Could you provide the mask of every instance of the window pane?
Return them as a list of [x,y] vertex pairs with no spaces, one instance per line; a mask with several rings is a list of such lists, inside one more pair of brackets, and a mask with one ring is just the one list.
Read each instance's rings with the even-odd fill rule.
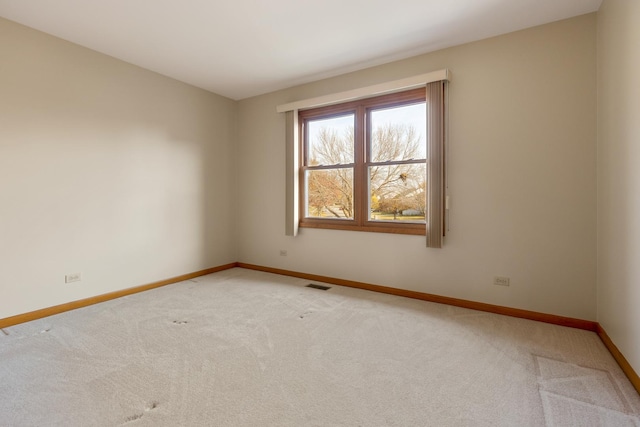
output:
[[369,220],[384,221],[399,221],[424,222],[426,206],[426,163],[417,164],[385,166],[374,166],[369,168],[369,197],[370,203]]
[[306,189],[307,217],[324,218],[342,218],[353,219],[353,168],[341,168],[339,169],[315,170],[306,172]]
[[354,159],[354,115],[351,114],[343,116],[307,121],[308,135],[308,152],[306,156],[308,166],[326,165],[349,164],[353,163]]
[[426,103],[421,103],[389,108],[372,110],[370,114],[371,124],[371,162],[393,161],[415,159],[426,159]]

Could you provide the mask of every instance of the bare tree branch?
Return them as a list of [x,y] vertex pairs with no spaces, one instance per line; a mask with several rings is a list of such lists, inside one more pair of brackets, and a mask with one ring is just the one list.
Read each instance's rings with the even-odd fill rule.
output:
[[[408,164],[385,166],[372,166],[369,171],[372,208],[394,214],[394,218],[405,209],[412,209],[424,214],[426,206],[424,165]],[[312,171],[309,176],[308,200],[309,208],[313,208],[320,217],[324,212],[340,218],[353,216],[353,170],[349,168],[337,168],[318,171]],[[371,154],[373,162],[397,161],[423,158],[424,149],[418,132],[410,125],[387,125],[376,128],[371,136]],[[354,128],[350,127],[340,135],[335,129],[324,127],[319,130],[317,139],[310,141],[310,165],[343,165],[353,163],[354,149]]]

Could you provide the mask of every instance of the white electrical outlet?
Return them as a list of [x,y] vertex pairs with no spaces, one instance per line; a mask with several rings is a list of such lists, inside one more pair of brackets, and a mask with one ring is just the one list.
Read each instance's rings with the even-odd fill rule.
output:
[[280,250],[280,256],[287,256],[287,250]]
[[65,283],[68,283],[81,281],[81,273],[71,273],[73,274],[69,274],[65,275]]
[[510,279],[509,277],[501,276],[495,276],[494,279],[494,285],[505,286],[509,286],[510,284]]

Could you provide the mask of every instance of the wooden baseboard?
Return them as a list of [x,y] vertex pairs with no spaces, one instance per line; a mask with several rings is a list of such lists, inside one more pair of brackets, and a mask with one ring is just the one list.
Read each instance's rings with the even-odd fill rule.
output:
[[237,267],[328,283],[427,301],[522,318],[597,332],[601,329],[596,322],[513,308],[413,291],[317,275],[244,263],[235,262],[220,266],[198,271],[143,285],[71,302],[6,318],[0,319],[0,328],[4,328],[71,310],[107,301],[124,296],[137,293],[201,276]]
[[640,378],[636,372],[610,338],[600,324],[596,322],[513,308],[436,295],[419,292],[317,275],[238,262],[198,271],[143,285],[92,297],[18,315],[6,318],[0,320],[0,329],[99,303],[179,282],[205,275],[237,267],[339,285],[449,305],[559,325],[596,332],[637,391],[640,393]]
[[505,315],[575,328],[596,332],[598,326],[597,322],[590,321],[519,309],[489,304],[419,292],[335,278],[324,276],[243,263],[237,263],[238,267],[277,274],[301,278],[309,280],[322,282],[400,296],[427,301]]
[[640,395],[640,377],[633,368],[608,335],[601,325],[598,324],[597,332],[602,341],[637,391]]
[[121,297],[141,292],[194,278],[236,267],[237,263],[234,262],[229,264],[198,271],[155,282],[131,288],[100,295],[34,311],[6,318],[0,319],[0,329],[26,322],[39,319],[72,310],[107,301]]
[[598,322],[583,320],[513,308],[430,294],[376,285],[318,275],[280,269],[244,263],[237,263],[237,267],[294,277],[315,281],[362,289],[428,301],[510,316],[581,329],[597,333],[606,347],[617,362],[636,390],[640,393],[640,378],[635,371]]

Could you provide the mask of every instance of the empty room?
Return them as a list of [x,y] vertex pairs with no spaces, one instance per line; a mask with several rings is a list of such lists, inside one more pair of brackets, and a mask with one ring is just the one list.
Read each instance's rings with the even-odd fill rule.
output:
[[640,0],[412,0],[388,2],[262,0],[217,1],[0,0],[0,426],[640,426]]

